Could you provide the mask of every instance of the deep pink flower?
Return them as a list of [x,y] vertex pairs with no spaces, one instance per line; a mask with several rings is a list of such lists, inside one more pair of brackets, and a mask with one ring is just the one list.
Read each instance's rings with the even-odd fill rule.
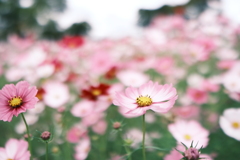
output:
[[3,87],[1,91],[0,89],[0,120],[11,122],[13,115],[18,116],[18,114],[23,113],[21,112],[26,112],[27,109],[32,109],[38,101],[38,99],[36,96],[38,90],[37,90],[35,86],[31,87],[30,86],[28,82],[24,81],[21,81],[17,83],[16,86],[13,84],[8,84]]
[[159,85],[156,81],[156,84],[149,80],[149,82],[137,88],[130,87],[126,88],[125,92],[117,92],[115,97],[114,98],[113,103],[118,106],[124,108],[125,112],[126,115],[135,116],[139,116],[145,114],[147,110],[151,109],[152,110],[156,112],[162,113],[166,113],[174,104],[176,99],[177,99],[176,90],[172,85],[164,84],[166,85]]
[[28,143],[26,141],[22,140],[13,139],[9,139],[6,144],[5,147],[5,148],[0,147],[0,159],[3,160],[29,160],[30,158],[30,152],[28,150]]

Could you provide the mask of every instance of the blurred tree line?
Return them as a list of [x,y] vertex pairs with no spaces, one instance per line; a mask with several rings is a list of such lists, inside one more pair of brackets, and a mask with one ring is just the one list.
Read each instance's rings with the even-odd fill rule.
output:
[[[71,26],[65,30],[59,30],[56,23],[50,19],[46,24],[42,25],[37,18],[43,13],[48,13],[49,11],[60,12],[64,11],[66,7],[66,0],[27,0],[32,3],[30,7],[25,7],[21,4],[23,0],[0,0],[0,40],[6,40],[8,36],[12,34],[16,34],[20,36],[20,37],[24,37],[31,31],[38,34],[39,37],[45,39],[50,39],[55,40],[61,38],[64,34],[73,35],[82,35],[86,34],[90,31],[91,27],[87,22],[76,23]],[[175,13],[183,15],[186,18],[192,18],[196,17],[206,8],[207,4],[206,0],[192,0],[185,5],[170,7],[172,6],[164,6],[155,10],[139,10],[139,25],[144,27],[148,25],[155,16],[161,14],[171,14]]]

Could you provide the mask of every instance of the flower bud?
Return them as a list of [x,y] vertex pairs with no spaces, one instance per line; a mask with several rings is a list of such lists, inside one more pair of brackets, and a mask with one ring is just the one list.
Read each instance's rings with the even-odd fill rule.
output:
[[[24,134],[24,136],[23,136],[26,141],[28,138],[28,134]],[[31,133],[30,135],[30,139],[32,137]]]
[[51,133],[47,131],[45,131],[41,134],[41,138],[44,140],[49,140],[51,136]]
[[122,128],[120,127],[122,126],[120,122],[114,122],[113,124],[113,128],[116,129]]
[[199,151],[195,148],[188,148],[184,153],[186,158],[188,159],[186,160],[198,160],[200,156],[200,155]]

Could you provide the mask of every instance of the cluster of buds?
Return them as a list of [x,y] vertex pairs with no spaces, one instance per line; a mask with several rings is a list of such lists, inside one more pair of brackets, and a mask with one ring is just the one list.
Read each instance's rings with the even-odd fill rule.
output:
[[193,146],[193,142],[192,140],[191,146],[189,148],[183,143],[182,142],[183,146],[184,144],[185,150],[184,152],[180,151],[179,150],[175,148],[177,151],[183,155],[183,158],[180,160],[195,160],[206,159],[204,158],[200,158],[201,151],[203,146],[199,149],[195,148],[197,147],[197,144],[194,148]]

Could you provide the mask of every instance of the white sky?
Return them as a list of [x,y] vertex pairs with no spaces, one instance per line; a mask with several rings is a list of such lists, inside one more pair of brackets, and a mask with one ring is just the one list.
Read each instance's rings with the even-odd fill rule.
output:
[[[141,34],[141,28],[137,26],[138,17],[138,13],[139,9],[156,9],[164,5],[170,5],[174,6],[176,5],[185,4],[191,0],[67,0],[67,9],[62,13],[46,13],[45,16],[42,15],[38,17],[38,21],[42,23],[46,23],[49,18],[55,20],[58,24],[60,29],[65,29],[69,27],[74,23],[79,23],[85,21],[89,23],[92,28],[90,32],[90,36],[95,39],[108,38],[119,38],[129,36],[135,36]],[[240,24],[240,0],[221,0],[220,6],[222,10],[224,15],[236,23]],[[29,6],[33,0],[21,0],[22,4],[25,4],[25,7]]]

